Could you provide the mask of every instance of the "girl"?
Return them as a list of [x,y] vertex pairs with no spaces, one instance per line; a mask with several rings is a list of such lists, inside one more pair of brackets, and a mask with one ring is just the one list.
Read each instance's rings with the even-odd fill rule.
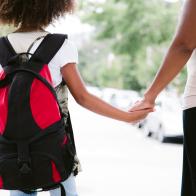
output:
[[[11,24],[17,27],[16,31],[7,35],[8,39],[16,53],[21,53],[25,52],[30,48],[30,53],[33,53],[48,33],[44,29],[56,19],[60,16],[73,11],[74,7],[74,0],[46,0],[42,1],[38,0],[0,0],[0,21],[4,24]],[[74,45],[67,39],[49,64],[49,68],[54,86],[59,100],[65,99],[66,99],[66,90],[61,87],[62,78],[64,79],[70,91],[78,104],[92,111],[105,116],[115,119],[127,122],[132,122],[137,121],[145,117],[153,109],[147,109],[142,111],[130,112],[126,112],[113,107],[88,92],[80,75],[77,68],[78,58],[77,50]],[[67,196],[77,196],[74,178],[72,174],[63,184],[65,188]],[[25,196],[25,193],[18,191],[11,191],[11,196]],[[50,191],[51,196],[56,196],[60,194],[58,189],[56,190]],[[67,106],[65,100],[64,101],[64,105],[61,106],[64,113],[67,113]],[[36,195],[34,192],[32,195]]]

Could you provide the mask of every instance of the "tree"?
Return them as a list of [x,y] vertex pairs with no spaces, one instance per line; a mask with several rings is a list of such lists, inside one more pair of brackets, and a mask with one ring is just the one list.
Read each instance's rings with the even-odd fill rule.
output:
[[[120,62],[120,67],[118,76],[122,82],[122,87],[130,89],[140,90],[145,87],[151,80],[161,62],[161,60],[164,55],[169,42],[171,39],[175,28],[180,4],[169,4],[162,0],[147,0],[149,1],[141,0],[109,0],[100,2],[86,1],[80,6],[85,7],[85,14],[84,21],[88,22],[96,27],[96,39],[102,43],[108,41],[111,43],[110,48],[115,55],[118,62]],[[117,66],[115,61],[114,66]]]
[[14,27],[6,25],[0,25],[0,36],[8,35],[6,34],[14,30]]

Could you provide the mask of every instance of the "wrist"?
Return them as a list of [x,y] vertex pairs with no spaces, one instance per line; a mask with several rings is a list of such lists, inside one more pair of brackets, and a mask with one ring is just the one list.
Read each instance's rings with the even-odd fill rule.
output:
[[157,97],[157,95],[155,93],[147,92],[144,94],[144,99],[148,102],[152,104],[154,104]]
[[124,112],[124,115],[122,116],[121,121],[128,122],[128,124],[131,120],[131,113],[129,112]]

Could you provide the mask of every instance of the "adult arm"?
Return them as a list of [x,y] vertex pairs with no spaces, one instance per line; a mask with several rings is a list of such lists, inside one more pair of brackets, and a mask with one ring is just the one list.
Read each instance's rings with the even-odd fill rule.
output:
[[154,104],[155,100],[158,95],[175,77],[181,70],[187,62],[189,59],[193,51],[196,47],[196,0],[186,0],[186,1],[183,8],[183,12],[176,33],[167,53],[159,70],[156,75],[154,80],[148,89],[145,93],[144,98],[142,101],[136,103],[136,104],[132,109],[132,111],[146,108],[150,108],[154,106]]

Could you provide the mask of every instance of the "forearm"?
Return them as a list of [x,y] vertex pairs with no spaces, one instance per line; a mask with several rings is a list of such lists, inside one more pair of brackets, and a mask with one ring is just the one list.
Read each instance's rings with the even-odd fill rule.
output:
[[184,5],[182,14],[174,39],[168,52],[159,71],[156,76],[155,79],[150,87],[146,92],[145,96],[149,98],[150,96],[152,100],[156,98],[156,97],[169,83],[180,71],[187,62],[196,46],[196,27],[195,23],[196,15],[196,1],[194,0],[186,0]]
[[107,103],[95,96],[87,92],[83,97],[82,99],[78,101],[79,104],[89,110],[98,114],[103,115],[107,117],[112,118],[118,120],[130,122],[130,116],[128,116],[128,112],[126,112],[122,110],[116,108]]
[[186,45],[175,43],[173,43],[170,48],[164,60],[162,65],[150,87],[148,89],[145,94],[145,97],[151,101],[153,103],[159,93],[170,83],[181,70],[187,62],[191,55],[193,51],[193,49],[189,49]]

